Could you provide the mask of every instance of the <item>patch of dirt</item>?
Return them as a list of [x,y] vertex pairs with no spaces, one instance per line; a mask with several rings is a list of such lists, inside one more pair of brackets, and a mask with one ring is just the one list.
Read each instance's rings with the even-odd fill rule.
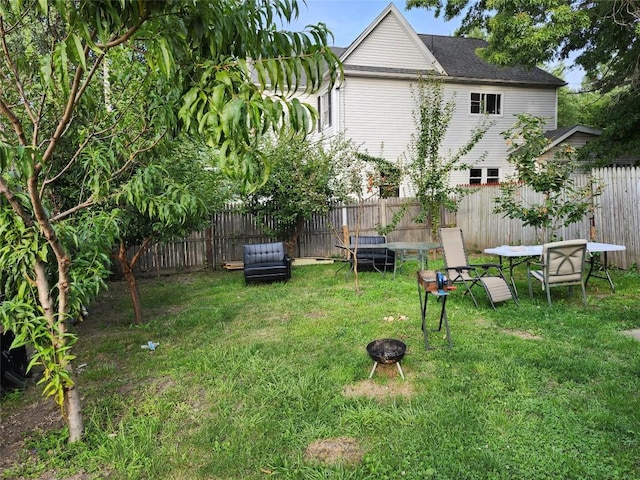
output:
[[[59,408],[53,400],[42,398],[42,387],[35,384],[39,378],[38,374],[40,367],[36,366],[33,376],[29,385],[21,394],[26,398],[17,406],[1,405],[0,410],[0,478],[7,478],[5,472],[8,468],[16,466],[23,462],[28,461],[31,454],[25,449],[26,439],[38,434],[60,429],[65,425]],[[121,326],[129,328],[133,319],[117,317],[111,307],[111,303],[122,295],[129,295],[125,282],[111,282],[108,289],[90,306],[89,316],[83,321],[76,324],[81,338],[108,338],[114,335],[112,328]],[[84,480],[89,478],[85,473],[76,474],[70,477],[64,477],[53,471],[41,474],[38,480]],[[82,365],[77,365],[78,375],[82,375]]]
[[54,471],[50,471],[43,474],[39,476],[38,480],[87,480],[91,477],[85,473],[77,473],[69,477],[61,477],[58,473]]
[[358,443],[356,439],[349,437],[337,437],[339,438],[317,440],[311,443],[306,449],[304,455],[305,460],[309,462],[328,464],[342,463],[347,464],[356,464],[362,461],[365,451]]
[[[343,390],[343,395],[347,397],[364,397],[378,399],[385,399],[400,396],[411,398],[414,394],[413,385],[409,382],[403,381],[398,377],[398,381],[385,384],[380,384],[370,379],[365,380],[354,384],[345,386]],[[382,367],[389,367],[385,365],[379,365],[376,371],[376,375]],[[396,375],[400,376],[396,370]]]
[[500,333],[506,334],[518,337],[519,338],[527,340],[541,340],[544,338],[540,336],[533,334],[529,332],[516,330],[501,330]]
[[630,330],[625,330],[620,333],[633,338],[640,341],[640,329],[634,329]]
[[[64,424],[59,408],[52,400],[42,399],[0,417],[0,477],[5,478],[2,473],[6,469],[26,459],[20,457],[24,451],[26,437],[35,433],[62,428]],[[35,396],[39,387],[31,386],[30,388]]]

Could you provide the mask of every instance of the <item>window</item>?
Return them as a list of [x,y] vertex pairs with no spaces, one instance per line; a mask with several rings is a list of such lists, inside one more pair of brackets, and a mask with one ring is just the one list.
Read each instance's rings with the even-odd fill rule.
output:
[[499,183],[499,169],[497,168],[487,168],[486,183],[489,184],[494,184]]
[[470,176],[469,183],[474,185],[477,184],[481,184],[482,182],[482,169],[476,168],[472,168],[470,171]]
[[501,115],[501,94],[473,93],[471,93],[470,102],[470,113],[475,114],[492,114]]
[[499,168],[470,168],[469,184],[475,185],[488,184],[495,184],[499,183]]
[[331,90],[318,97],[318,131],[320,132],[324,129],[330,127],[332,124],[332,105]]

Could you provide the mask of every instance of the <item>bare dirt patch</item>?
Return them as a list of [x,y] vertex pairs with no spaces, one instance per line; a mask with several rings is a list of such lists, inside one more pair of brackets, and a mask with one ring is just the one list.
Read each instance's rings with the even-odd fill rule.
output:
[[[61,416],[59,407],[52,400],[41,399],[14,411],[7,415],[1,415],[0,420],[0,477],[5,478],[1,473],[6,469],[24,460],[26,438],[31,435],[61,428],[64,424]],[[34,396],[38,387],[31,386]]]
[[[397,381],[393,381],[386,384],[381,384],[369,379],[353,384],[345,386],[343,390],[343,395],[347,397],[362,397],[378,399],[385,399],[400,396],[409,398],[414,395],[414,390],[413,385],[409,382],[403,381],[399,377]],[[378,373],[378,370],[385,370],[385,368],[381,369],[379,364],[376,374]],[[382,366],[387,368],[390,366]],[[396,370],[396,375],[399,373]]]
[[631,330],[627,330],[621,332],[625,335],[633,338],[640,341],[640,329],[633,329]]
[[356,464],[362,461],[364,454],[364,450],[358,443],[356,439],[349,437],[337,437],[339,438],[317,440],[311,443],[305,451],[304,456],[305,460],[309,462],[328,464],[342,463],[347,464]]
[[[7,478],[6,470],[28,461],[33,453],[28,451],[26,447],[29,438],[62,428],[64,424],[60,409],[53,400],[42,398],[42,387],[34,384],[39,378],[37,365],[30,384],[22,393],[24,397],[17,406],[8,401],[0,406],[0,478]],[[115,335],[112,328],[122,326],[128,328],[132,320],[128,318],[122,318],[115,315],[111,303],[127,292],[125,282],[114,282],[109,284],[109,290],[102,293],[101,297],[91,304],[89,315],[85,321],[79,322],[76,326],[82,338],[93,339],[104,337],[108,338]],[[82,473],[66,478],[55,472],[45,472],[38,479],[43,480],[83,480],[89,476]],[[82,367],[79,366],[77,374],[82,375]]]
[[533,334],[529,332],[517,330],[501,330],[500,333],[506,334],[518,337],[519,338],[527,340],[541,340],[544,338],[540,336]]

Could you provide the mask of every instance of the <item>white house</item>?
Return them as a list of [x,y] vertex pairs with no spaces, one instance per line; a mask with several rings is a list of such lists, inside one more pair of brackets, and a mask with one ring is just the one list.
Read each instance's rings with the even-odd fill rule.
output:
[[[557,91],[566,82],[538,68],[500,67],[489,64],[476,54],[476,49],[487,45],[483,40],[467,38],[417,34],[394,5],[390,4],[349,47],[334,49],[344,65],[344,81],[329,91],[325,90],[303,100],[318,107],[320,117],[316,135],[328,138],[342,132],[370,155],[396,163],[407,153],[415,127],[413,115],[416,105],[411,88],[420,74],[433,73],[442,79],[445,101],[454,100],[456,107],[440,153],[454,152],[468,140],[471,132],[485,114],[495,123],[464,161],[474,167],[469,170],[458,172],[450,179],[453,184],[480,184],[500,181],[512,172],[506,160],[507,145],[500,133],[513,126],[516,113],[526,113],[546,118],[548,130],[557,128]],[[412,186],[404,183],[400,188],[400,196],[412,196]],[[487,154],[485,160],[481,161],[483,153]]]

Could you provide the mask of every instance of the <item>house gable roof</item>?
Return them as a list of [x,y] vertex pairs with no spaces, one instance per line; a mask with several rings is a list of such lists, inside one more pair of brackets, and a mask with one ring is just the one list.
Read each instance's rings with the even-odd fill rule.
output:
[[[421,40],[411,26],[393,3],[390,3],[376,18],[357,38],[352,44],[343,51],[340,57],[345,67],[364,68],[378,68],[382,62],[387,68],[407,68],[414,72],[418,70],[427,70],[435,72],[441,75],[446,75],[445,71],[431,52]],[[390,41],[389,33],[390,29],[394,30],[393,41],[398,43],[393,44],[393,49],[384,60],[377,58],[384,55],[387,49],[385,43]]]
[[[520,66],[504,67],[493,65],[479,57],[475,50],[487,46],[485,40],[471,38],[442,36],[416,33],[392,2],[381,13],[356,39],[348,48],[333,47],[343,64],[345,71],[357,75],[379,75],[412,76],[429,72],[456,80],[492,83],[510,83],[554,87],[566,85],[564,81],[537,67],[529,68]],[[367,40],[374,37],[390,20],[396,20],[404,37],[398,37],[411,43],[404,43],[405,52],[400,45],[383,44],[371,61],[362,61],[359,49],[366,48]],[[393,51],[394,59],[403,57],[399,53],[407,54],[408,44],[425,59],[418,65],[401,65],[386,61],[382,57],[382,50]],[[380,43],[380,38],[375,39]]]
[[564,127],[544,132],[544,136],[550,141],[544,151],[548,151],[564,142],[572,136],[576,134],[584,134],[598,137],[602,134],[601,130],[578,124],[570,127]]

